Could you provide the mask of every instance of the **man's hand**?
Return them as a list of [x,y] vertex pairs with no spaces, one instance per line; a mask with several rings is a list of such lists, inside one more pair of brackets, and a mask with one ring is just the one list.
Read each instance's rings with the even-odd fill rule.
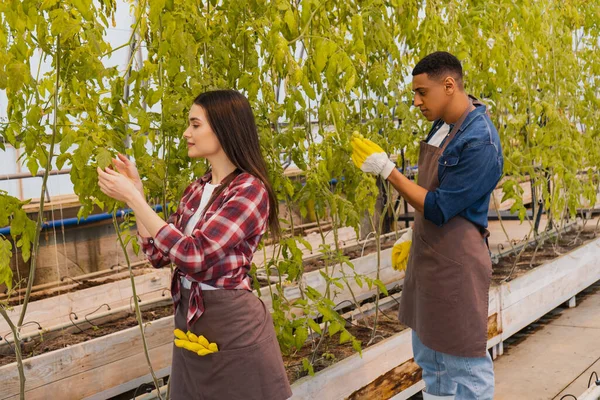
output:
[[369,140],[364,138],[355,131],[351,143],[353,150],[352,159],[356,167],[360,168],[364,172],[380,175],[385,181],[395,168],[395,164],[391,161],[381,147]]

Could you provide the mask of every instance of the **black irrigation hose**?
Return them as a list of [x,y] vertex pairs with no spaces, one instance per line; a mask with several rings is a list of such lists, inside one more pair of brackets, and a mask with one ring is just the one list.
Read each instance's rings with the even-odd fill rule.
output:
[[[593,378],[595,375],[596,379],[594,382],[596,386],[600,386],[600,380],[598,375],[595,370],[590,375],[587,387],[590,388],[593,381]],[[569,397],[574,399],[577,400],[577,399],[578,398],[571,394],[566,394],[559,399],[562,400]]]
[[106,306],[109,312],[111,309],[111,308],[107,303],[103,303],[105,304],[100,305],[97,309],[85,315],[84,318],[94,329],[95,329],[99,328],[92,323],[92,322],[87,319],[88,316],[95,313],[99,310],[104,306]]
[[79,329],[81,333],[86,333],[73,321],[72,316],[73,315],[75,316],[75,320],[78,320],[78,317],[76,313],[72,312],[70,312],[69,317],[70,321],[74,327],[75,326],[78,330]]
[[590,376],[587,387],[590,388],[592,383],[592,379],[595,374],[596,377],[595,384],[596,386],[600,386],[600,380],[596,371],[593,371]]
[[154,384],[152,383],[144,383],[139,386],[138,386],[134,392],[132,399],[133,400],[137,397],[138,389],[139,391],[141,387],[143,391],[142,393],[149,393],[153,390],[156,389]]

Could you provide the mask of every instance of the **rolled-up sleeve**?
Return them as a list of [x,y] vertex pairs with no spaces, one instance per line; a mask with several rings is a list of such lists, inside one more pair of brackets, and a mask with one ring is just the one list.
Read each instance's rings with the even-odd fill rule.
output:
[[170,263],[170,260],[166,257],[158,250],[154,244],[154,240],[150,237],[143,237],[138,235],[142,250],[146,256],[151,265],[156,268],[160,268]]
[[446,167],[438,189],[427,193],[424,205],[424,217],[435,224],[441,226],[491,192],[501,177],[502,169],[497,148],[493,143],[479,143],[473,146],[465,146],[461,152],[458,163],[453,166]]
[[254,182],[236,189],[212,216],[206,222],[201,229],[196,229],[191,236],[185,235],[172,223],[164,226],[159,230],[154,240],[154,245],[164,258],[177,265],[184,273],[193,274],[206,270],[228,254],[246,238],[264,233],[269,211],[268,195],[262,183]]

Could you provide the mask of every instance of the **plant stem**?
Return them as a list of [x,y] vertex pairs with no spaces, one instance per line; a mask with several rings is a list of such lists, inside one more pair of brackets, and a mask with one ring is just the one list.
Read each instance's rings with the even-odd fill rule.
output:
[[[156,388],[159,388],[158,380],[154,372],[149,355],[144,329],[141,312],[139,306],[134,277],[127,249],[123,241],[116,217],[116,209],[112,214],[112,218],[115,231],[117,234],[120,245],[123,251],[130,275],[131,284],[136,316],[140,330],[145,357],[148,365],[149,370]],[[158,400],[163,400],[159,390],[157,391]]]
[[19,336],[17,327],[13,323],[10,318],[7,314],[5,309],[0,305],[0,313],[6,321],[10,328],[14,337],[15,354],[16,356],[17,366],[19,374],[20,388],[20,400],[25,400],[25,386],[26,376],[25,378],[23,363],[21,351],[21,342]]
[[46,166],[42,180],[42,184],[40,198],[40,202],[36,226],[36,231],[33,243],[33,249],[31,254],[30,265],[27,288],[20,316],[17,325],[19,331],[23,323],[26,313],[28,304],[32,289],[35,276],[35,272],[39,247],[39,241],[43,223],[43,215],[45,199],[45,195],[47,184],[49,174],[52,168],[52,162],[54,147],[58,129],[57,125],[58,119],[58,94],[60,86],[61,61],[60,56],[60,34],[57,38],[56,63],[56,76],[54,98],[54,119],[53,128],[47,158]]

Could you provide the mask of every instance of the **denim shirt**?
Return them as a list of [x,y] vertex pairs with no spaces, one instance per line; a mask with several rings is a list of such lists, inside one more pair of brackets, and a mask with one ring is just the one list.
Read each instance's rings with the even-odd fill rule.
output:
[[[503,156],[499,136],[497,131],[486,112],[486,106],[480,105],[470,112],[454,138],[448,145],[438,162],[438,169],[439,187],[433,191],[427,193],[424,206],[424,217],[435,224],[441,226],[457,215],[461,216],[470,221],[481,228],[488,228],[488,212],[491,193],[495,188],[502,174],[503,168]],[[443,125],[443,120],[435,121],[426,141],[430,139]]]

